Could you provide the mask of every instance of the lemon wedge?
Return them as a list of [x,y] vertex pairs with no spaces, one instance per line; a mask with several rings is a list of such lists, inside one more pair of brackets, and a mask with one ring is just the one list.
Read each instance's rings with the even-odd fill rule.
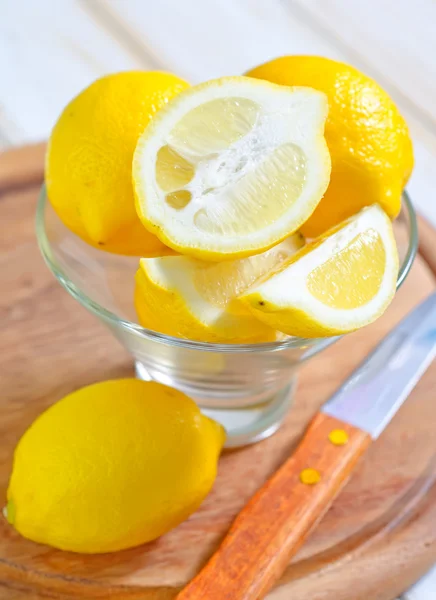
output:
[[385,310],[394,296],[399,265],[397,249],[390,219],[377,204],[361,211],[356,215],[309,244],[280,266],[272,273],[250,287],[239,299],[243,305],[249,308],[254,316],[269,326],[289,335],[310,338],[342,334],[355,330],[376,320]]
[[292,256],[303,245],[303,239],[299,234],[295,234],[264,253],[243,259],[218,263],[212,263],[184,256],[165,257],[152,259],[141,259],[136,279],[135,304],[139,320],[144,327],[170,335],[201,341],[224,343],[244,343],[277,340],[277,335],[275,331],[254,317],[249,310],[234,300],[238,296],[261,276]]
[[328,110],[326,95],[310,88],[292,88],[244,77],[228,77],[207,82],[181,93],[164,107],[147,127],[137,143],[133,161],[133,181],[138,215],[147,229],[176,251],[204,260],[215,261],[240,258],[261,252],[275,245],[299,229],[316,208],[328,185],[330,173],[330,157],[324,137],[324,126]]

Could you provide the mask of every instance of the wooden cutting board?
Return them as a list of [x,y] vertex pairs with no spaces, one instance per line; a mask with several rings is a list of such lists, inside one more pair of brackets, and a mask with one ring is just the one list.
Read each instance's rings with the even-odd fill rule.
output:
[[[421,252],[408,279],[385,316],[376,324],[341,340],[309,363],[301,372],[295,404],[281,430],[273,438],[244,449],[225,453],[220,461],[219,476],[213,491],[196,515],[156,542],[128,551],[106,556],[82,556],[57,551],[23,540],[0,518],[0,598],[7,600],[39,599],[44,598],[170,599],[201,567],[219,543],[239,509],[291,452],[313,413],[395,322],[436,287],[436,232],[423,222]],[[270,596],[270,600],[392,600],[436,562],[436,364],[432,365],[389,427],[370,451],[313,535],[295,558]],[[0,156],[0,221],[2,225],[0,265],[1,354],[0,385],[0,506],[4,503],[14,446],[25,429],[40,412],[68,392],[94,381],[133,374],[132,361],[103,325],[76,303],[56,282],[43,263],[37,249],[34,232],[34,216],[37,193],[42,180],[43,145],[12,151]]]

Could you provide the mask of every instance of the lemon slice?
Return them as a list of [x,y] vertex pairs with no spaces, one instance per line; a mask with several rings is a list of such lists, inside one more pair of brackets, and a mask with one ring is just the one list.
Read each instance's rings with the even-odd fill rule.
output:
[[184,256],[141,259],[136,279],[135,304],[140,323],[147,328],[174,336],[202,341],[228,343],[238,343],[276,340],[277,336],[276,332],[251,315],[249,310],[234,300],[257,279],[293,255],[303,245],[303,238],[296,234],[261,254],[243,259],[218,263],[211,263]]
[[328,185],[330,173],[330,158],[323,133],[328,109],[326,95],[309,88],[290,88],[244,77],[229,77],[207,82],[181,93],[157,114],[138,141],[133,160],[133,180],[138,215],[146,227],[174,250],[205,260],[235,259],[259,253],[273,246],[295,231],[313,213]]
[[364,210],[311,243],[287,261],[281,264],[277,270],[248,289],[239,299],[259,319],[269,326],[289,335],[304,337],[322,337],[350,332],[372,322],[382,314],[394,296],[399,265],[397,249],[390,220],[378,204]]

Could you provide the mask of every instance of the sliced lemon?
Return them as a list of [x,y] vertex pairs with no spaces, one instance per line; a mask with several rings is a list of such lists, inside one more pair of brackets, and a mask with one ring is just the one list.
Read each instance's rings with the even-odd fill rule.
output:
[[303,238],[296,234],[261,254],[243,259],[218,263],[211,263],[184,256],[166,257],[151,259],[141,259],[136,279],[135,304],[140,323],[145,327],[170,335],[202,341],[228,343],[240,343],[262,341],[269,341],[277,339],[276,332],[251,315],[249,310],[234,300],[257,279],[293,255],[303,245]]
[[330,173],[330,158],[323,133],[328,107],[325,95],[310,88],[290,88],[244,77],[229,77],[207,82],[180,94],[158,113],[138,141],[133,159],[133,180],[138,215],[146,227],[168,245],[179,252],[205,260],[235,259],[259,253],[273,246],[297,230],[314,211],[328,186]]
[[346,333],[357,329],[376,320],[385,310],[394,296],[398,271],[398,253],[390,220],[378,205],[367,208],[311,243],[277,268],[274,273],[268,275],[245,292],[239,299],[259,319],[269,326],[291,336],[310,337],[321,337]]

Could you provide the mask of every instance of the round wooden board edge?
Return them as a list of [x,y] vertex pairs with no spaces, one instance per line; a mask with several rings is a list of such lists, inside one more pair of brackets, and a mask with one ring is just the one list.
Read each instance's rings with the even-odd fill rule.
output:
[[[303,561],[296,566],[290,565],[278,585],[268,597],[272,600],[288,600],[290,596],[304,598],[319,597],[319,590],[324,589],[338,600],[351,600],[349,595],[357,578],[365,577],[366,587],[359,597],[353,596],[353,600],[391,600],[400,594],[424,574],[436,561],[436,482],[426,492],[403,520],[400,516],[388,534],[378,539],[377,534],[366,550],[353,555],[353,569],[348,569],[346,564],[350,554],[349,549],[346,557],[338,556],[332,562],[320,554],[318,561],[311,557],[310,564]],[[110,587],[90,581],[67,577],[61,579],[24,571],[18,564],[15,568],[0,561],[0,599],[11,600],[54,598],[65,600],[77,598],[97,599],[110,597],[116,600],[131,599],[168,600],[177,594],[178,589],[166,588]],[[45,144],[41,143],[0,153],[0,194],[26,188],[37,188],[42,184]],[[436,231],[422,217],[418,217],[420,237],[420,254],[436,279]],[[390,563],[389,597],[383,592],[386,582],[383,569],[379,569],[383,579],[374,571],[373,564]],[[417,544],[421,551],[413,553],[409,550],[413,545],[416,551]]]

